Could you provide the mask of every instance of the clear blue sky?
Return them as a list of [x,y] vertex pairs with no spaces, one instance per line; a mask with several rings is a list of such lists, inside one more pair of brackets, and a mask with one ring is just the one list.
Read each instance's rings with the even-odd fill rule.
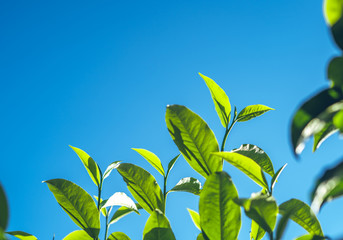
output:
[[[279,204],[291,198],[298,198],[308,203],[314,180],[325,166],[330,166],[340,160],[341,141],[334,135],[315,154],[311,153],[311,140],[298,163],[292,155],[289,138],[289,127],[292,114],[303,100],[329,84],[325,77],[328,61],[339,52],[332,41],[322,16],[322,0],[258,1],[254,0],[198,1],[43,1],[0,1],[0,36],[1,166],[0,180],[6,191],[10,205],[10,222],[8,230],[21,230],[34,234],[40,239],[52,239],[53,233],[58,240],[78,228],[60,208],[43,180],[63,178],[73,181],[94,195],[96,189],[78,157],[67,145],[73,145],[86,151],[97,161],[103,170],[113,161],[120,160],[136,164],[152,172],[162,185],[160,175],[130,148],[145,148],[157,154],[165,166],[178,152],[167,131],[164,120],[166,104],[184,104],[205,119],[221,142],[224,132],[216,114],[210,94],[198,72],[213,78],[227,93],[232,104],[240,110],[247,105],[263,104],[277,109],[251,121],[236,125],[228,139],[226,151],[246,143],[255,144],[265,150],[272,160],[276,169],[289,163],[276,187],[275,196]],[[177,239],[195,239],[199,231],[193,226],[186,208],[197,210],[198,198],[188,193],[173,193],[168,196],[167,214]],[[326,205],[319,215],[324,232],[336,237],[341,232],[342,199]],[[140,216],[133,214],[111,226],[110,231],[123,231],[133,239],[140,239],[148,216],[143,210]],[[251,192],[260,191],[259,187],[239,171],[226,164],[224,169],[230,173],[241,197],[249,197]],[[183,177],[194,176],[204,183],[204,179],[196,173],[180,158],[170,176],[168,188],[172,187]],[[124,182],[117,172],[113,172],[103,189],[106,197],[119,190],[129,193]],[[286,240],[306,232],[294,224],[289,225]],[[248,239],[251,221],[244,219],[239,239]]]

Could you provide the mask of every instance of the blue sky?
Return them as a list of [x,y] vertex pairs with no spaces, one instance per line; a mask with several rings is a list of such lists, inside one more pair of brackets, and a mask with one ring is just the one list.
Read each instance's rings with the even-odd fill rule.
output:
[[[211,77],[226,91],[232,104],[240,110],[250,104],[263,104],[277,109],[251,121],[236,125],[228,138],[226,151],[247,143],[255,144],[265,150],[272,160],[276,169],[289,163],[276,187],[275,196],[279,204],[291,198],[297,198],[309,203],[309,195],[316,179],[324,168],[340,160],[341,141],[336,135],[326,141],[316,153],[311,154],[311,140],[298,163],[292,155],[289,138],[289,127],[292,115],[302,101],[327,86],[326,67],[330,59],[339,54],[330,36],[322,15],[322,2],[318,0],[262,1],[247,0],[219,1],[74,1],[0,1],[0,69],[1,83],[0,96],[2,117],[0,118],[2,155],[0,180],[6,191],[10,206],[10,222],[8,230],[21,230],[34,234],[40,239],[52,239],[53,233],[58,240],[78,228],[61,209],[46,185],[41,181],[56,178],[64,178],[77,183],[93,195],[97,192],[81,162],[67,145],[72,145],[83,149],[95,159],[103,170],[113,161],[120,160],[141,166],[153,173],[161,185],[162,181],[157,172],[130,148],[145,148],[157,154],[165,166],[178,152],[168,133],[164,120],[166,104],[183,104],[198,114],[208,123],[220,142],[224,134],[209,92],[198,72]],[[199,232],[193,225],[185,208],[198,209],[198,198],[186,193],[173,193],[168,196],[167,214],[177,239],[195,239]],[[326,234],[333,236],[339,235],[341,221],[333,221],[343,213],[340,199],[324,207],[318,217]],[[140,239],[148,214],[142,212],[140,216],[132,214],[111,226],[110,231],[123,231],[133,239]],[[241,197],[249,197],[251,192],[260,191],[259,187],[227,163],[224,169],[230,173]],[[196,173],[180,158],[170,176],[168,188],[172,187],[183,177],[194,176],[204,183],[204,179]],[[117,172],[113,172],[103,189],[106,197],[119,190],[129,193],[122,179]],[[286,240],[304,234],[304,230],[294,224],[289,224]],[[244,219],[239,239],[248,239],[251,221]]]

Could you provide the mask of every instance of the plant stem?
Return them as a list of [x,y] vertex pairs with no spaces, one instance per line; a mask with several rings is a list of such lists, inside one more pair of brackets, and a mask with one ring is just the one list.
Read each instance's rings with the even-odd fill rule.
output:
[[105,232],[105,236],[104,240],[108,239],[107,238],[108,232],[108,212],[106,215],[106,225]]
[[101,188],[102,182],[101,184],[98,188],[98,199],[97,208],[99,212],[100,215],[100,209],[101,195]]
[[225,146],[228,135],[230,132],[232,128],[236,122],[236,119],[234,119],[231,124],[229,128],[226,128],[226,130],[222,143],[221,147],[221,151],[224,151]]
[[270,240],[273,240],[273,232],[269,232],[269,236]]
[[163,190],[164,202],[164,211],[165,213],[166,203],[166,199],[167,195],[166,188],[167,180],[167,176],[164,176],[164,186]]

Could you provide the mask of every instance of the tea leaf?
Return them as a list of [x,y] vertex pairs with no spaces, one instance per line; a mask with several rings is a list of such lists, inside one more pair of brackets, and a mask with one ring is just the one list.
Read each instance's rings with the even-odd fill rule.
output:
[[194,178],[190,177],[187,177],[182,179],[168,192],[173,192],[177,191],[186,192],[192,193],[196,195],[199,195],[201,190],[201,185],[200,181]]
[[176,240],[171,228],[168,220],[164,215],[162,212],[157,209],[156,210],[152,212],[146,223],[143,233],[143,240]]
[[64,238],[62,239],[65,240],[93,240],[93,238],[88,235],[85,231],[81,230],[77,230],[69,234]]
[[131,148],[137,152],[149,162],[162,176],[165,176],[165,173],[163,167],[159,158],[153,153],[149,151],[144,149],[141,149]]
[[246,107],[238,114],[237,119],[238,122],[242,122],[250,120],[259,116],[271,110],[273,110],[275,109],[259,104],[255,105],[251,105]]

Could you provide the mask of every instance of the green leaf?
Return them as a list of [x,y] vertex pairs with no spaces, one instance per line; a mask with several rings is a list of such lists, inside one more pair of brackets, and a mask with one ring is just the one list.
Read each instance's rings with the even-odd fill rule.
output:
[[251,226],[250,239],[253,240],[251,239],[255,240],[259,240],[262,239],[265,234],[265,230],[261,227],[253,220],[252,221]]
[[280,219],[278,223],[275,236],[275,240],[281,240],[281,239],[283,235],[289,220],[292,213],[292,211],[287,211],[289,212],[284,213],[282,217]]
[[342,134],[343,130],[343,110],[339,111],[333,118],[333,123],[335,127],[339,129]]
[[260,148],[255,145],[249,144],[243,144],[237,149],[232,150],[232,152],[238,153],[247,157],[255,161],[262,169],[264,171],[271,176],[275,175],[274,174],[274,170],[273,165],[268,155]]
[[330,239],[322,236],[316,236],[309,234],[308,235],[304,235],[297,238],[294,240],[315,240]]
[[315,215],[309,206],[305,203],[297,199],[292,199],[283,203],[279,206],[279,210],[280,214],[284,215],[286,214],[290,214],[290,218],[295,222],[301,226],[312,235],[316,235],[323,236],[323,233],[320,224]]
[[278,207],[275,200],[272,196],[263,195],[257,194],[259,195],[253,196],[249,199],[236,199],[235,202],[243,207],[247,216],[253,220],[268,233],[272,234],[276,222],[276,218],[278,213]]
[[202,233],[201,233],[197,236],[196,240],[205,240],[205,239]]
[[137,152],[149,162],[162,176],[166,176],[165,175],[164,169],[159,158],[153,153],[149,151],[144,149],[141,149],[131,148]]
[[330,81],[331,81],[332,85],[333,86],[342,87],[343,85],[343,57],[335,57],[330,61],[327,72],[327,76]]
[[[138,214],[140,213],[135,211],[131,208],[124,207],[120,207],[113,215],[110,221],[109,220],[109,225],[114,223],[118,221],[125,216],[132,212],[136,212]],[[142,209],[142,208],[137,202],[136,205],[137,209]]]
[[187,192],[192,193],[196,195],[199,195],[201,190],[201,185],[200,181],[194,178],[190,177],[187,177],[182,179],[168,192],[177,192],[175,191]]
[[7,232],[5,233],[13,236],[19,239],[24,240],[36,240],[38,239],[34,236],[28,233],[21,231],[10,231],[12,232]]
[[231,109],[231,107],[228,96],[226,94],[219,85],[218,85],[210,78],[199,73],[200,76],[202,77],[210,91],[215,107],[217,113],[219,117],[224,128],[228,128],[227,127],[230,121]]
[[337,128],[333,125],[332,121],[328,121],[330,122],[327,122],[323,128],[323,129],[318,132],[314,134],[314,141],[313,148],[313,152],[315,152],[326,139],[336,132],[337,132]]
[[233,199],[238,197],[237,191],[229,175],[225,172],[216,172],[209,176],[206,181],[203,189],[200,195],[199,207],[200,221],[201,228],[205,232],[209,239],[214,239],[218,240],[225,239],[237,239],[238,234],[241,226],[241,215],[239,206],[234,203]]
[[107,200],[106,201],[102,207],[107,208],[105,207],[118,206],[124,206],[128,208],[130,208],[138,213],[138,210],[135,204],[132,199],[122,192],[116,192]]
[[[107,200],[102,200],[104,199],[100,198],[100,206],[101,212],[104,217],[106,217],[107,214],[109,214],[110,210],[109,213],[105,207],[103,207]],[[93,196],[96,200],[98,203],[98,197],[94,195]]]
[[166,121],[169,132],[172,138],[184,157],[193,169],[206,178],[208,176],[212,173],[222,170],[222,163],[221,159],[211,154],[213,152],[219,152],[219,147],[214,134],[203,119],[184,106],[176,105],[168,105],[166,113]]
[[312,193],[312,208],[315,212],[319,212],[320,209],[325,202],[330,201],[334,199],[343,195],[343,161],[341,161],[338,165],[330,169],[326,170],[322,177],[318,179],[315,187]]
[[280,175],[284,169],[287,165],[287,163],[283,165],[273,176],[271,182],[271,192],[273,192],[275,185]]
[[101,178],[100,170],[98,165],[97,164],[87,153],[80,149],[72,146],[70,146],[75,152],[78,155],[86,169],[89,175],[93,181],[98,187],[100,186]]
[[113,169],[115,169],[119,166],[121,161],[115,161],[109,165],[105,171],[103,175],[103,179],[107,178],[109,176]]
[[130,238],[125,234],[121,232],[115,232],[111,234],[107,239],[108,240],[130,240]]
[[100,219],[99,213],[95,204],[92,198],[87,192],[77,185],[67,180],[61,179],[53,179],[44,182],[47,183],[50,190],[54,195],[58,203],[77,225],[87,232],[91,237],[95,238],[98,236],[100,229]]
[[195,226],[201,231],[200,222],[200,218],[199,214],[195,211],[187,208],[188,211]]
[[325,0],[324,3],[324,15],[326,20],[328,24],[331,28],[331,31],[333,35],[334,39],[339,47],[343,50],[343,22],[342,17],[343,1],[341,0]]
[[6,229],[8,224],[9,213],[7,200],[6,195],[3,188],[1,184],[0,185],[0,220],[0,231],[1,229],[3,233]]
[[179,158],[180,154],[179,154],[171,160],[168,164],[168,169],[166,174],[166,178],[167,178],[171,170],[175,164],[176,160]]
[[332,121],[332,118],[335,114],[337,112],[343,108],[343,104],[339,102],[343,100],[343,95],[341,90],[336,88],[331,88],[322,91],[304,103],[297,111],[293,118],[291,128],[291,138],[293,149],[296,154],[300,154],[304,147],[304,143],[308,138],[322,130],[328,122]]
[[164,215],[162,212],[157,209],[156,210],[152,212],[150,217],[148,219],[143,232],[143,240],[175,240],[175,237],[170,226],[170,224],[168,220]]
[[258,104],[256,105],[251,105],[244,108],[238,115],[236,120],[239,122],[242,122],[250,120],[259,116],[271,110],[275,110],[274,109],[264,105]]
[[215,155],[225,159],[228,162],[240,170],[253,180],[255,182],[259,185],[266,189],[269,189],[268,184],[263,173],[262,169],[255,161],[250,158],[240,154],[233,152],[220,152],[216,153],[212,153]]
[[122,163],[117,169],[120,174],[123,178],[126,183],[129,190],[133,196],[138,202],[147,212],[151,214],[155,209],[159,209],[164,213],[164,198],[161,190],[154,177],[148,172],[142,168],[132,164],[126,163]]
[[85,231],[81,230],[76,230],[69,234],[64,238],[62,239],[65,240],[93,240],[93,238],[88,235]]

